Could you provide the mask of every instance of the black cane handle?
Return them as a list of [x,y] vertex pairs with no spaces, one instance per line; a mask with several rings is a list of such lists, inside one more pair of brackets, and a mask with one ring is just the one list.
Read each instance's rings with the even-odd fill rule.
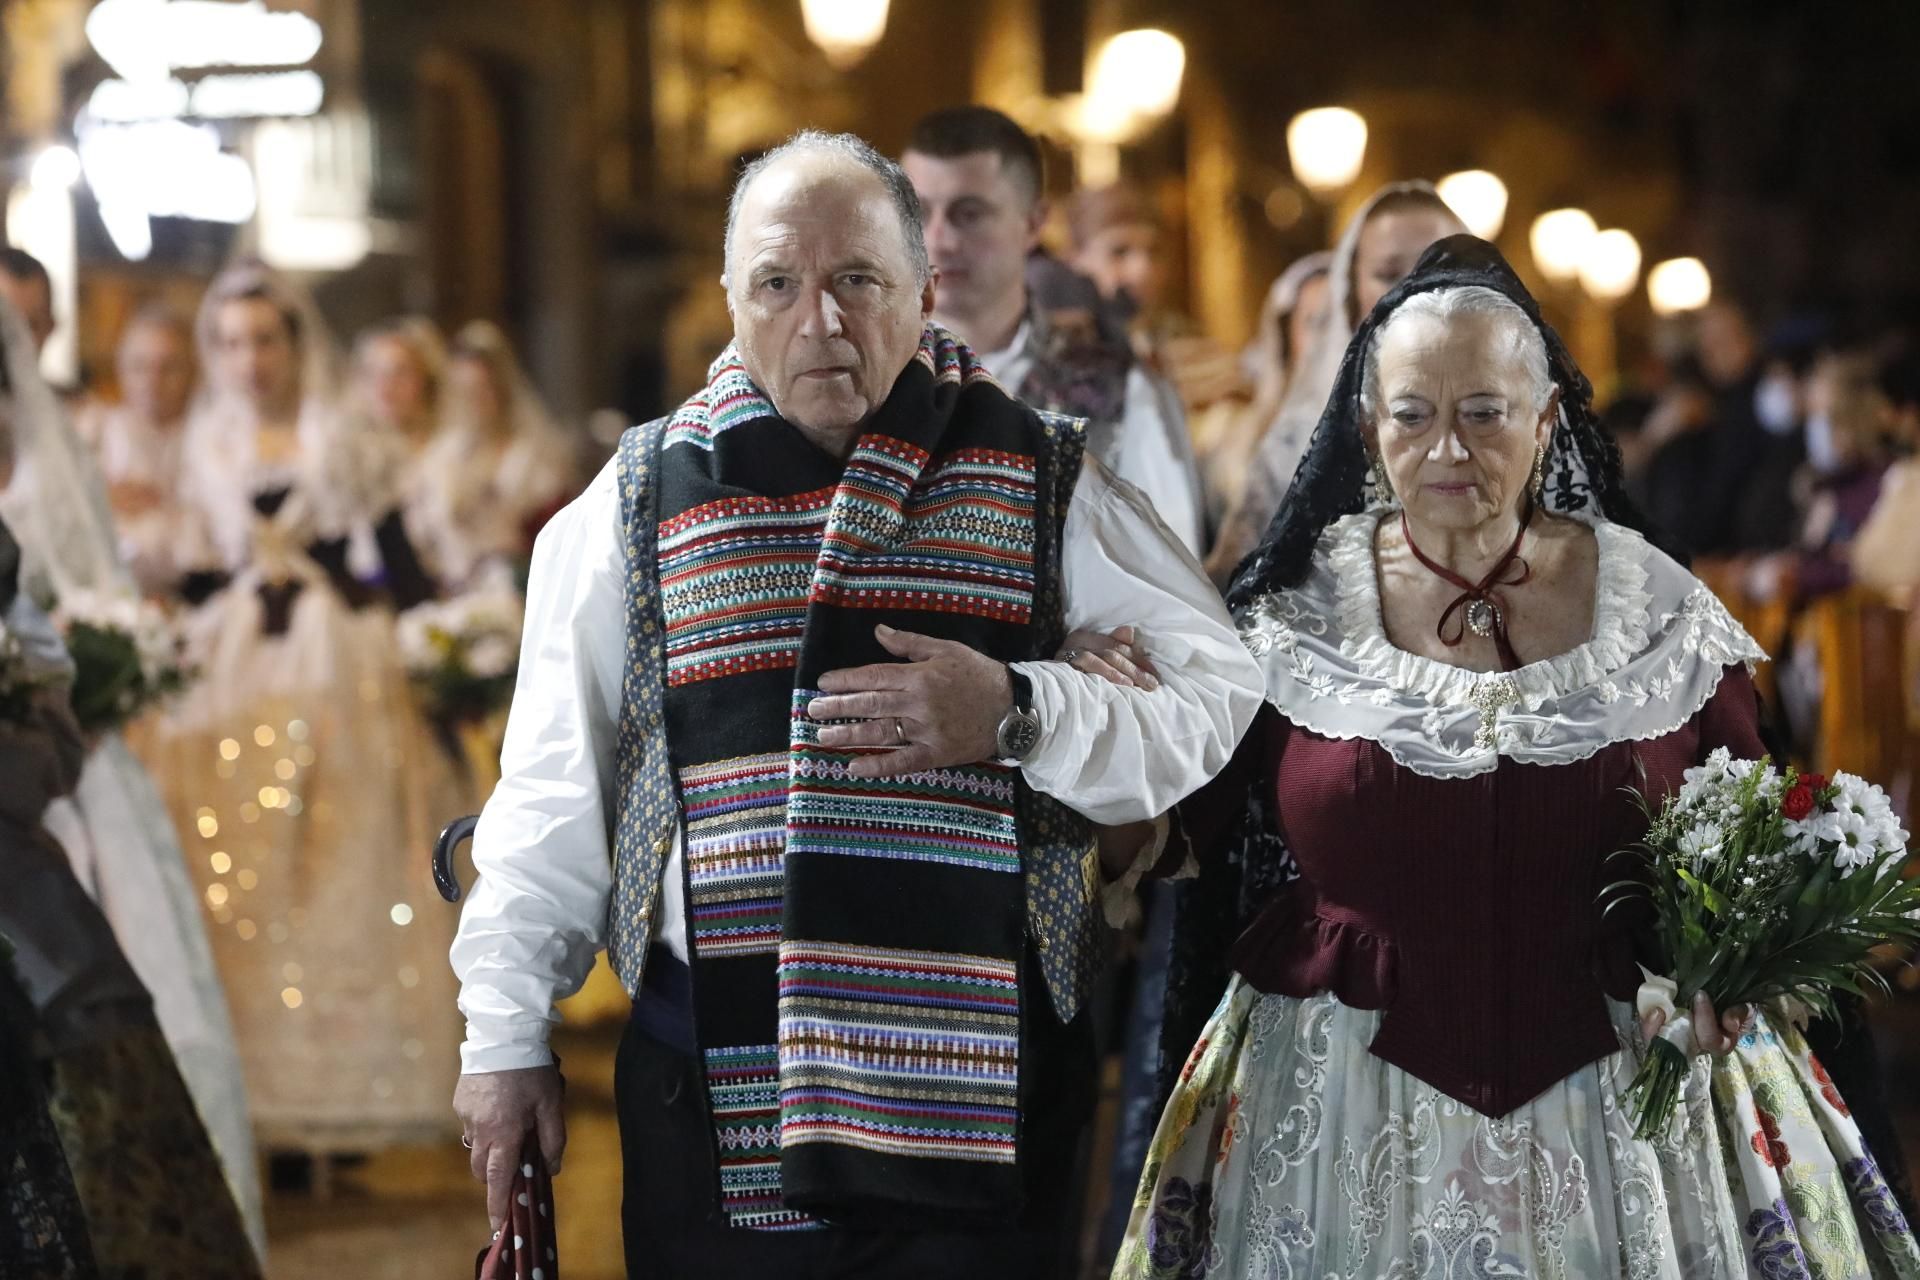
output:
[[479,820],[479,815],[465,815],[448,824],[437,838],[432,857],[433,878],[440,895],[450,903],[460,902],[462,890],[453,867],[453,855],[458,846],[472,837]]

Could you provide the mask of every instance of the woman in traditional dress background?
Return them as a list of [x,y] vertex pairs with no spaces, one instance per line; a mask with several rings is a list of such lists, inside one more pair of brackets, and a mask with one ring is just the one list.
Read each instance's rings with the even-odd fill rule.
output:
[[[225,997],[216,976],[197,896],[184,863],[176,829],[151,777],[117,732],[92,743],[74,793],[49,805],[44,821],[68,856],[80,885],[97,901],[134,970],[151,995],[155,1015],[218,1153],[256,1251],[264,1250],[264,1217],[244,1085]],[[14,468],[0,496],[0,509],[18,533],[21,552],[20,589],[37,600],[132,595],[137,587],[120,559],[102,477],[54,394],[41,377],[27,327],[11,306],[0,301],[0,344],[4,344],[5,402]]]
[[191,834],[189,860],[211,914],[215,951],[231,1002],[260,1142],[273,1151],[326,1156],[445,1137],[450,1050],[461,1034],[445,957],[453,921],[437,907],[424,855],[438,826],[461,809],[446,761],[425,732],[396,659],[390,605],[416,603],[431,591],[403,531],[393,473],[381,449],[339,409],[327,334],[312,304],[280,276],[246,262],[224,272],[209,289],[196,328],[208,381],[189,422],[183,490],[210,530],[228,585],[199,609],[191,627],[202,676],[164,719],[151,750],[176,817]]
[[1260,538],[1287,491],[1325,405],[1347,343],[1357,325],[1388,290],[1411,269],[1421,251],[1441,237],[1466,230],[1429,182],[1415,180],[1388,184],[1369,196],[1349,221],[1334,251],[1328,273],[1328,294],[1321,323],[1293,358],[1278,409],[1253,448],[1244,483],[1206,562],[1210,575],[1222,586]]
[[1177,930],[1172,1031],[1234,971],[1182,1070],[1157,1134],[1115,1275],[1817,1277],[1920,1276],[1920,1248],[1837,1088],[1790,1022],[1694,1007],[1694,1071],[1672,1129],[1658,1142],[1635,1139],[1625,1090],[1660,1014],[1630,1005],[1641,979],[1630,921],[1600,912],[1611,856],[1646,830],[1627,786],[1661,796],[1718,747],[1741,759],[1763,756],[1750,665],[1765,656],[1701,583],[1647,538],[1582,375],[1494,246],[1463,234],[1436,244],[1349,343],[1313,443],[1274,525],[1229,592],[1249,646],[1268,668],[1268,706],[1223,778],[1180,807],[1178,821],[1203,864]]
[[1196,437],[1211,526],[1218,527],[1242,495],[1250,459],[1279,412],[1287,387],[1322,327],[1329,304],[1329,277],[1333,255],[1319,250],[1295,261],[1274,281],[1264,300],[1250,352],[1254,375],[1252,400],[1221,420],[1224,428],[1208,441]]
[[136,312],[121,335],[115,358],[120,397],[118,403],[90,402],[77,413],[75,427],[93,452],[105,482],[120,553],[143,595],[164,602],[195,591],[187,576],[211,561],[209,539],[194,510],[180,500],[186,418],[195,384],[192,326],[186,318],[168,307],[155,305]]
[[[7,637],[10,688],[0,726],[0,866],[5,868],[5,892],[0,894],[0,1238],[0,1274],[125,1277],[190,1274],[216,1280],[257,1280],[260,1269],[228,1180],[161,1026],[151,996],[45,818],[88,773],[98,771],[69,703],[74,667],[50,618],[25,587],[28,556],[0,519],[0,632]],[[40,441],[48,424],[38,382],[27,328],[9,303],[0,302],[0,471],[0,488],[12,474],[17,438],[49,487],[57,483]],[[147,904],[147,929],[168,935],[171,903],[161,896]]]
[[505,335],[491,322],[475,321],[462,328],[453,342],[447,366],[444,423],[412,471],[407,498],[408,525],[433,573],[451,593],[470,585],[484,568],[524,561],[541,524],[576,493],[579,469],[572,442],[556,427],[520,368]]

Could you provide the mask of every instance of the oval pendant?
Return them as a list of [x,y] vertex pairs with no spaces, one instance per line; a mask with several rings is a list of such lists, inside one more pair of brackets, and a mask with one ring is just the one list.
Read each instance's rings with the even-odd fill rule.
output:
[[1472,601],[1466,608],[1465,617],[1468,626],[1474,634],[1483,638],[1493,635],[1498,619],[1498,611],[1490,601],[1483,598]]

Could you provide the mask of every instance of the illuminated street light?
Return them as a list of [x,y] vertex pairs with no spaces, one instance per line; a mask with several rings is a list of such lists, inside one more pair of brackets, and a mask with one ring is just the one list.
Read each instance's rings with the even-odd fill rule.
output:
[[835,68],[844,71],[858,64],[879,41],[884,33],[888,16],[889,0],[802,0],[802,15],[806,34],[823,52]]
[[1577,278],[1598,229],[1591,215],[1579,208],[1564,208],[1541,214],[1533,223],[1530,232],[1530,247],[1536,266],[1545,277],[1556,282],[1568,282]]
[[1105,42],[1095,56],[1087,79],[1088,95],[1099,106],[1122,109],[1137,118],[1148,119],[1166,115],[1177,105],[1184,76],[1186,53],[1182,41],[1164,30],[1145,28],[1119,33]]
[[1627,230],[1610,229],[1597,233],[1591,240],[1579,268],[1580,281],[1590,296],[1602,302],[1615,303],[1631,294],[1638,282],[1642,256],[1637,240]]
[[1710,275],[1699,258],[1683,257],[1663,261],[1655,265],[1648,274],[1647,285],[1650,305],[1657,315],[1669,316],[1704,307],[1712,298]]
[[1367,124],[1358,113],[1343,107],[1321,107],[1297,114],[1288,125],[1287,142],[1292,169],[1299,182],[1310,190],[1322,194],[1336,191],[1352,183],[1359,174],[1364,161],[1367,139]]
[[1483,170],[1467,170],[1448,175],[1437,182],[1437,191],[1442,199],[1459,217],[1473,235],[1489,240],[1495,240],[1503,226],[1509,198],[1505,184],[1493,173]]

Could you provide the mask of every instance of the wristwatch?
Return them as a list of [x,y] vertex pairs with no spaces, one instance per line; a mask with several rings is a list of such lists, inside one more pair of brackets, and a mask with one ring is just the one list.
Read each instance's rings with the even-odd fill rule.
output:
[[1008,762],[1019,762],[1028,756],[1038,743],[1041,733],[1041,724],[1033,709],[1031,680],[1010,665],[1008,671],[1013,694],[1013,706],[1001,721],[996,732],[997,759]]

